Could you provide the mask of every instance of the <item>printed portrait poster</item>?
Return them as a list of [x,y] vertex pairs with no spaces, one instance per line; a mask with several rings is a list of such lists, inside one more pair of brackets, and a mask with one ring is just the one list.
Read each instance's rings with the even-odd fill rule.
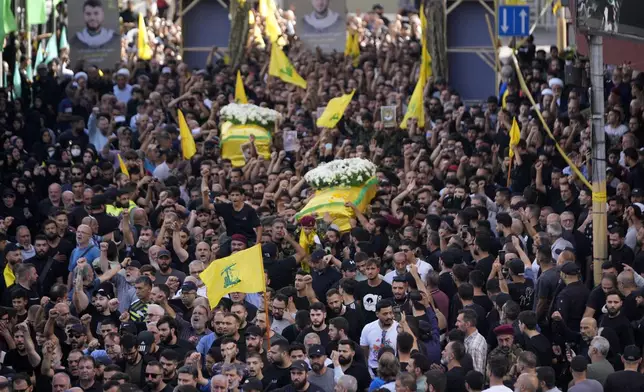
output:
[[290,0],[291,9],[294,9],[297,17],[296,33],[305,44],[312,49],[318,47],[324,52],[328,53],[334,51],[344,53],[346,37],[346,29],[347,13],[346,0]]
[[70,47],[70,58],[73,66],[83,59],[86,64],[94,65],[100,68],[112,68],[120,61],[121,45],[121,37],[119,27],[119,15],[118,0],[68,0],[68,12],[69,18],[68,39]]

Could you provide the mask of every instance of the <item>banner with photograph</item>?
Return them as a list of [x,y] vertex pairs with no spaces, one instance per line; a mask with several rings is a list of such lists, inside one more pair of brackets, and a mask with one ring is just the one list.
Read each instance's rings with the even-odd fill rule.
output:
[[347,11],[346,0],[288,0],[290,8],[295,10],[297,16],[296,33],[303,42],[312,49],[318,47],[324,52],[330,53],[334,50],[343,54],[346,40],[346,31]]
[[69,24],[68,28],[70,52],[70,57],[73,67],[80,61],[102,68],[112,68],[120,61],[121,53],[121,37],[119,29],[119,13],[118,0],[69,0],[68,5]]
[[623,36],[627,38],[644,39],[644,3],[640,0],[578,0],[576,4],[577,6],[577,25],[580,30],[591,34]]

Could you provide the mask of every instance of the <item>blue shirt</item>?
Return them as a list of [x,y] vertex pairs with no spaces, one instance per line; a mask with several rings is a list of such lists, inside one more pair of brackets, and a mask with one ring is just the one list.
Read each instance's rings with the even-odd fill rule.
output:
[[78,259],[82,256],[88,260],[89,266],[96,258],[100,257],[100,252],[99,248],[90,241],[89,245],[90,249],[86,248],[82,248],[76,247],[72,252],[68,269],[69,272],[72,272],[75,268],[77,264]]

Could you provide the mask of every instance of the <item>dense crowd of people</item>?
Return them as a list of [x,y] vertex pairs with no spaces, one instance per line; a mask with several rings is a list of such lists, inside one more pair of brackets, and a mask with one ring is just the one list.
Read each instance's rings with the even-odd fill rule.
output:
[[[180,30],[160,13],[175,11],[161,0],[146,15],[155,56],[151,61],[138,60],[127,48],[136,42],[133,32],[124,39],[125,62],[117,69],[100,71],[90,64],[75,67],[67,56],[40,67],[32,84],[24,79],[22,99],[11,99],[7,89],[0,95],[1,165],[0,244],[2,255],[0,326],[0,391],[183,392],[236,391],[557,392],[640,391],[644,384],[641,366],[644,337],[644,165],[644,79],[628,67],[614,67],[606,79],[606,105],[608,238],[592,238],[592,193],[555,149],[557,142],[589,181],[592,171],[587,82],[576,85],[564,77],[566,62],[555,46],[547,53],[528,42],[518,50],[521,70],[538,105],[533,108],[513,74],[505,74],[501,94],[467,105],[446,81],[436,77],[424,91],[425,127],[412,118],[407,129],[385,126],[380,107],[395,106],[398,120],[405,114],[419,71],[421,30],[418,15],[408,11],[389,20],[380,7],[351,18],[348,25],[359,32],[361,51],[358,64],[340,54],[324,54],[304,46],[297,38],[292,10],[280,13],[287,54],[308,85],[306,91],[266,75],[270,52],[263,43],[264,19],[256,12],[248,53],[240,69],[249,101],[278,111],[284,116],[274,131],[270,159],[251,154],[242,168],[221,157],[218,110],[234,100],[235,71],[216,47],[202,69],[192,69],[180,60],[176,47]],[[355,215],[349,231],[342,232],[330,214],[294,218],[315,192],[302,176],[321,163],[354,156],[377,163],[377,193],[365,211],[348,202]],[[201,274],[212,262],[261,243],[268,299],[261,293],[231,293],[218,303],[209,303]],[[334,130],[315,126],[315,112],[332,98],[355,89],[357,93]],[[182,109],[197,143],[197,155],[183,160],[176,109]],[[601,265],[601,283],[593,282],[592,241],[609,241],[609,260]],[[121,13],[124,25],[135,23],[137,16],[130,3]],[[297,148],[286,151],[283,134],[297,131]],[[509,143],[513,118],[520,125],[519,143]],[[535,111],[539,111],[556,139],[549,138]],[[583,69],[588,63],[578,57],[573,66]],[[301,232],[316,239],[303,245]],[[120,171],[119,154],[129,174]]]

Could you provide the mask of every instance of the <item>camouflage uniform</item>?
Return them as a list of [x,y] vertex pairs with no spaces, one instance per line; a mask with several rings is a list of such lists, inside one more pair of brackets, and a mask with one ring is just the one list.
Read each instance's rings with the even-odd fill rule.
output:
[[490,359],[490,358],[497,355],[504,356],[508,359],[511,368],[508,371],[503,380],[509,380],[513,379],[514,375],[514,367],[517,362],[519,355],[524,351],[517,344],[513,344],[508,353],[503,352],[501,345],[497,347],[490,352],[488,356],[488,364]]

